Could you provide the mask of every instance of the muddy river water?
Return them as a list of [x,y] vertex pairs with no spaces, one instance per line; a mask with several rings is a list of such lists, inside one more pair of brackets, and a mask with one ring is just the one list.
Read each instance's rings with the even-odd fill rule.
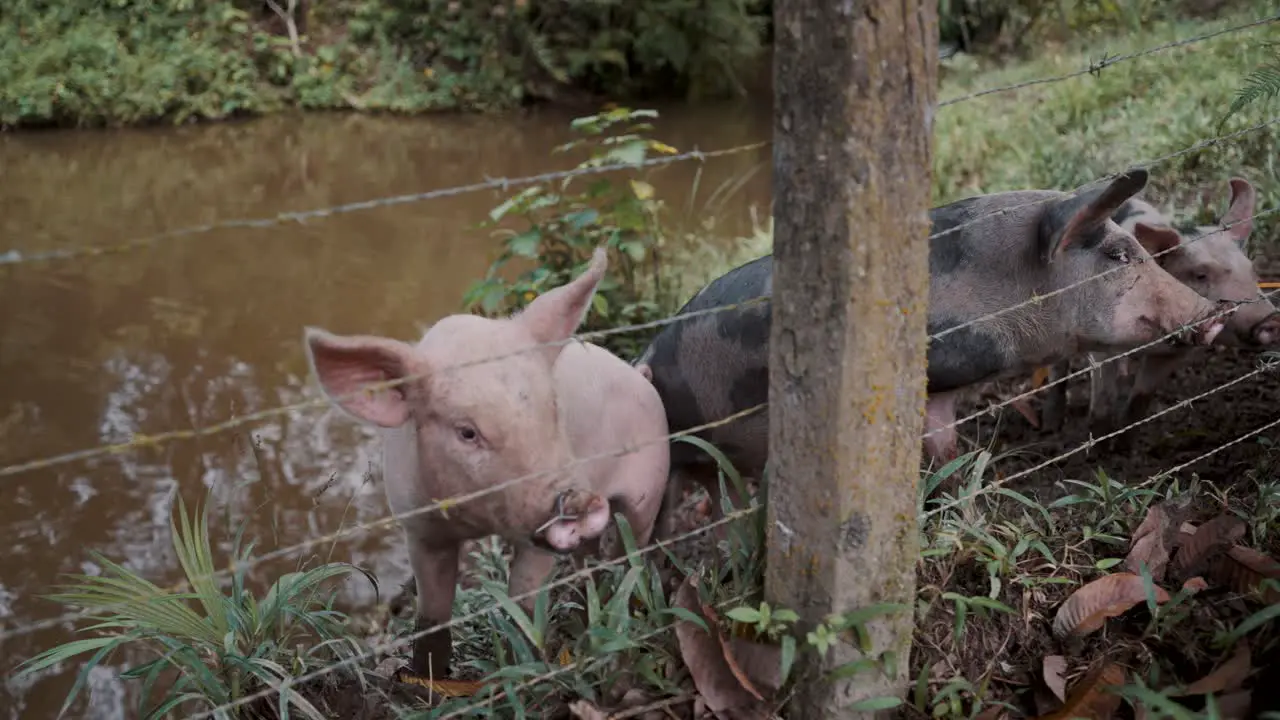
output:
[[[318,397],[307,375],[301,340],[303,325],[413,339],[425,324],[459,309],[462,294],[494,257],[498,242],[476,226],[506,195],[487,191],[256,228],[220,230],[170,239],[114,253],[0,266],[0,467],[161,432],[206,427],[236,416]],[[390,118],[326,115],[154,130],[17,133],[0,136],[0,254],[118,244],[151,234],[236,218],[253,218],[565,168],[566,159],[549,151],[569,138],[571,113],[542,111],[501,118],[456,117]],[[125,565],[164,587],[180,578],[168,526],[176,494],[192,506],[211,488],[220,506],[212,521],[218,541],[228,538],[228,524],[245,523],[263,552],[285,547],[387,514],[381,485],[365,481],[378,454],[370,433],[322,407],[296,411],[194,440],[179,440],[1,477],[0,652],[6,677],[20,660],[73,637],[71,622],[29,627],[65,611],[42,597],[67,573],[98,573],[94,552]],[[705,162],[667,166],[651,177],[675,217],[701,221],[714,212],[715,230],[704,242],[730,242],[750,230],[750,208],[768,214],[770,151],[767,147]],[[771,119],[766,99],[724,104],[664,107],[654,135],[681,150],[722,148],[768,139]],[[377,574],[384,596],[407,576],[403,546],[394,527],[306,552],[354,562]],[[0,687],[0,718],[54,718],[79,666],[65,663],[32,681]],[[104,720],[134,716],[135,698],[115,673],[129,658],[118,657],[89,676],[87,691],[68,716]],[[375,600],[369,583],[353,581],[343,588],[346,608],[366,606]],[[706,201],[718,185],[753,172],[735,193],[709,207]],[[259,581],[296,567],[298,555],[257,567]]]

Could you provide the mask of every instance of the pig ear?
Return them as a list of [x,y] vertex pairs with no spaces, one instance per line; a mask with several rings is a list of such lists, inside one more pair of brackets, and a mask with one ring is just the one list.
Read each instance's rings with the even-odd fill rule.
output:
[[1104,188],[1092,190],[1060,200],[1049,208],[1042,217],[1039,230],[1040,234],[1042,258],[1046,264],[1050,263],[1072,244],[1104,227],[1121,205],[1144,188],[1148,180],[1148,172],[1137,167],[1121,175]]
[[1221,219],[1221,225],[1230,225],[1226,232],[1239,246],[1244,247],[1253,227],[1252,217],[1255,210],[1256,192],[1253,186],[1245,179],[1237,177],[1230,180],[1231,197],[1227,212]]
[[[594,251],[589,267],[582,275],[568,283],[544,294],[532,301],[516,319],[527,327],[538,343],[549,343],[566,339],[571,336],[584,319],[596,290],[605,273],[608,264],[607,252],[602,246]],[[557,356],[563,346],[552,348]]]
[[1162,252],[1167,253],[1156,258],[1158,263],[1167,259],[1172,252],[1167,252],[1181,244],[1181,236],[1177,231],[1171,228],[1162,226],[1154,226],[1141,222],[1137,222],[1134,227],[1133,233],[1139,244],[1151,254],[1156,255]]
[[343,410],[361,420],[389,428],[401,426],[409,419],[409,407],[403,386],[366,390],[367,385],[401,379],[407,376],[411,349],[407,344],[389,339],[370,336],[339,336],[317,328],[307,327],[303,335],[310,366],[329,400]]

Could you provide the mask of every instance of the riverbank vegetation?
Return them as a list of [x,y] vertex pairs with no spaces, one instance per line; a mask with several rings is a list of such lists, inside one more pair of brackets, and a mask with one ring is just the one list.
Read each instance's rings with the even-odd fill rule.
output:
[[[990,489],[992,481],[1029,462],[991,447],[970,452],[956,463],[964,479],[954,494],[924,502],[938,476],[923,475],[919,511],[922,550],[915,645],[910,658],[867,658],[845,672],[875,671],[887,662],[909,662],[913,685],[900,710],[903,717],[998,718],[1002,713],[1110,716],[1123,701],[1156,715],[1187,718],[1206,709],[1206,686],[1218,694],[1217,707],[1264,704],[1279,657],[1272,620],[1280,611],[1280,533],[1276,533],[1280,456],[1267,436],[1234,445],[1210,462],[1167,475],[1173,461],[1223,444],[1245,428],[1232,426],[1243,415],[1274,417],[1268,394],[1241,385],[1245,398],[1200,401],[1195,433],[1178,435],[1155,424],[1143,430],[1147,451],[1128,456],[1095,453],[1006,488]],[[504,596],[508,557],[498,542],[477,543],[455,604],[458,678],[436,686],[438,706],[416,717],[554,717],[575,700],[574,718],[604,718],[599,708],[632,708],[662,701],[684,713],[697,697],[731,700],[749,692],[782,701],[794,658],[841,635],[857,640],[861,616],[837,617],[811,632],[797,633],[788,609],[760,605],[763,533],[760,497],[750,512],[721,545],[681,543],[669,558],[697,580],[696,593],[664,583],[653,553],[611,566],[590,578],[544,592],[531,618]],[[1243,131],[1270,118],[1257,104],[1225,117],[1245,72],[1270,62],[1264,41],[1280,39],[1274,24],[1245,36],[1226,36],[1108,67],[1099,73],[982,98],[940,110],[936,122],[934,200],[939,203],[978,193],[1029,187],[1070,189],[1097,177],[1181,151],[1218,134]],[[668,315],[707,279],[770,248],[769,224],[721,252],[683,239],[708,234],[708,226],[672,224],[653,197],[659,173],[626,169],[620,174],[538,186],[513,194],[490,214],[502,255],[464,300],[479,312],[505,313],[577,272],[596,243],[608,243],[616,259],[586,327],[597,330]],[[392,717],[386,697],[397,691],[373,646],[411,630],[411,620],[387,611],[355,622],[332,612],[326,582],[351,572],[347,566],[313,565],[279,585],[298,589],[290,611],[267,616],[269,593],[202,588],[205,614],[178,628],[163,618],[131,619],[129,640],[182,653],[189,676],[224,684],[178,686],[196,710],[249,694],[342,657],[360,670],[327,684],[305,683],[281,696],[305,717]],[[1270,126],[1154,164],[1149,195],[1181,219],[1213,220],[1226,204],[1226,177],[1243,174],[1259,189],[1259,210],[1280,203],[1280,132]],[[1016,63],[966,55],[947,61],[941,98],[1081,69],[1097,58],[1099,41],[1093,38]],[[665,144],[651,113],[614,108],[578,121],[585,144],[567,149],[582,162],[630,163],[679,150]],[[1261,2],[1217,22],[1184,19],[1158,23],[1105,43],[1108,53],[1120,54],[1228,26],[1273,10]],[[259,636],[241,618],[278,616],[289,638],[305,623],[317,640],[314,652],[248,641]],[[1264,280],[1280,269],[1280,224],[1272,214],[1256,221],[1253,249]],[[1257,358],[1218,359],[1212,373],[1238,375]],[[238,624],[221,639],[203,626],[221,613]],[[56,657],[97,652],[115,639],[55,650]],[[82,588],[59,599],[79,607],[102,599]],[[696,527],[706,509],[691,497],[683,520]],[[607,345],[630,358],[641,344],[635,339]],[[154,683],[153,708],[177,697]],[[495,279],[508,262],[527,268],[514,278]],[[271,716],[270,708],[253,703],[239,717]],[[1128,685],[1121,697],[1097,691],[1111,682]],[[1027,454],[1052,456],[1066,441],[1046,450],[1043,440]],[[245,662],[245,673],[216,674],[232,662]],[[157,665],[131,671],[142,682]],[[359,711],[341,703],[361,697]]]
[[[535,102],[587,102],[672,96],[697,98],[741,94],[768,71],[760,62],[772,36],[770,0],[640,0],[636,2],[507,0],[469,3],[452,0],[244,0],[121,2],[10,0],[0,14],[0,127],[123,125],[220,119],[289,109],[379,111],[409,113],[442,110],[505,110]],[[1133,31],[1161,18],[1219,13],[1224,3],[1207,0],[1064,0],[1052,4],[1035,0],[938,0],[943,44],[972,53],[1023,55],[1032,47],[1122,30]]]

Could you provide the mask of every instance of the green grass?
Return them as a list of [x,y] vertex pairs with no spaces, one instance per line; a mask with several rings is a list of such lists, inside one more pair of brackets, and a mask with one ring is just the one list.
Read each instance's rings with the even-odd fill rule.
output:
[[[94,560],[105,569],[100,576],[77,575],[50,599],[64,605],[89,611],[94,624],[79,629],[86,637],[49,649],[19,666],[18,678],[91,652],[62,708],[64,714],[83,688],[91,670],[122,650],[142,651],[155,659],[130,668],[123,677],[143,682],[137,717],[157,719],[175,711],[196,712],[227,703],[358,652],[361,645],[345,634],[346,617],[333,609],[334,593],[328,586],[354,571],[348,563],[330,563],[280,576],[261,597],[248,588],[246,572],[255,547],[242,544],[243,533],[236,536],[231,567],[237,568],[228,584],[217,581],[213,574],[221,569],[212,553],[207,506],[189,517],[180,496],[171,526],[174,549],[190,589],[187,593],[161,588],[128,569],[95,553]],[[286,706],[308,718],[326,717],[296,689],[289,688],[278,695],[280,713],[288,713]]]

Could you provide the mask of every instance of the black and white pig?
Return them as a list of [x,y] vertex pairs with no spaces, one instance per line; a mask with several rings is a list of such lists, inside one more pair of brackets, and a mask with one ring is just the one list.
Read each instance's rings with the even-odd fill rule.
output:
[[[930,210],[932,234],[953,231],[930,239],[930,276],[928,329],[931,336],[960,327],[928,343],[925,452],[944,462],[958,455],[954,423],[957,394],[976,383],[1022,374],[1084,351],[1123,351],[1212,315],[1216,306],[1162,269],[1132,235],[1110,219],[1117,209],[1146,185],[1148,172],[1137,169],[1077,195],[1047,189],[1003,192],[965,199]],[[671,433],[719,420],[767,401],[771,306],[767,300],[667,324],[634,363],[652,381],[663,400]],[[768,457],[768,409],[695,434],[721,449],[742,475],[759,479]],[[683,314],[772,295],[772,255],[767,255],[735,268],[709,283],[677,312]],[[671,447],[668,508],[687,480],[697,480],[711,492],[713,516],[721,514],[715,464],[709,456],[685,442]],[[976,319],[1065,287],[1113,268],[1124,268],[1101,279],[971,325]],[[1208,345],[1223,328],[1221,317],[1189,329],[1193,341]],[[665,509],[659,532],[670,531]]]

